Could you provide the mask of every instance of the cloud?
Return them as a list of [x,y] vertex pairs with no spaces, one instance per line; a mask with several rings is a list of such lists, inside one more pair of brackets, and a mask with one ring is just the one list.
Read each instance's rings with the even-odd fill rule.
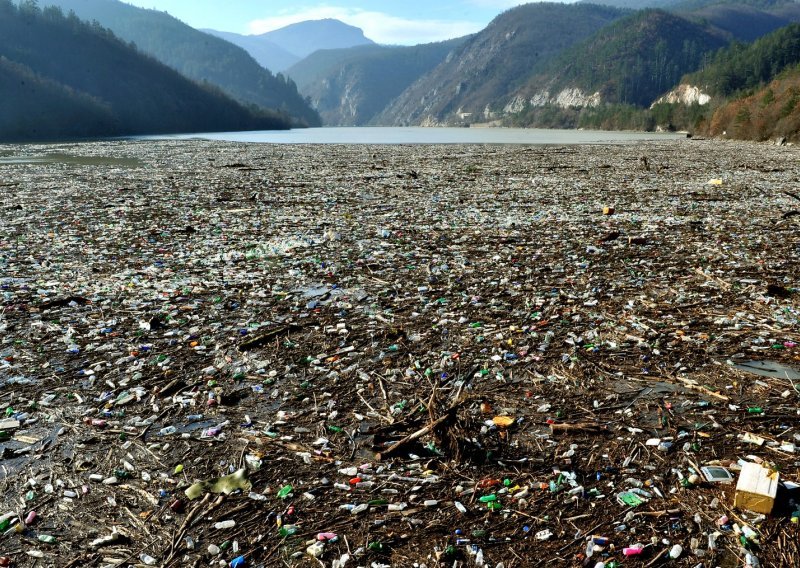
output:
[[337,19],[362,29],[367,37],[380,44],[397,44],[410,45],[444,40],[462,36],[480,31],[485,24],[460,20],[450,20],[412,19],[395,16],[381,12],[332,6],[321,6],[283,14],[278,16],[251,21],[248,25],[250,33],[259,34],[274,30],[297,22],[330,18]]

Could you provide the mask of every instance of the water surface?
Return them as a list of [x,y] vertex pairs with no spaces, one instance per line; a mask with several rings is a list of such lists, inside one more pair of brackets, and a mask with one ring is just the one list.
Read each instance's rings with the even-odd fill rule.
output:
[[527,145],[622,144],[653,140],[663,140],[686,139],[686,134],[669,133],[572,130],[497,128],[436,128],[414,127],[325,127],[280,131],[262,131],[188,134],[139,137],[138,139],[200,139],[258,143],[289,144],[523,144]]

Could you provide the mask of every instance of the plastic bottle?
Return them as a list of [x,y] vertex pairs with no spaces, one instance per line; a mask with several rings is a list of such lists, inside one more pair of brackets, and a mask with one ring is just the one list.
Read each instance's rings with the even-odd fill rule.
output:
[[318,541],[313,543],[306,548],[306,553],[315,558],[318,558],[322,556],[324,552],[324,543]]
[[670,550],[669,554],[670,558],[675,559],[679,558],[684,550],[680,544],[675,544]]
[[760,568],[760,562],[757,556],[749,552],[745,556],[745,568]]
[[227,529],[232,528],[236,526],[236,522],[233,520],[224,520],[226,521],[221,521],[214,524],[215,529]]
[[708,549],[711,551],[716,551],[718,547],[717,546],[717,539],[720,535],[720,533],[716,532],[708,534]]
[[149,565],[155,565],[158,561],[154,558],[145,553],[140,553],[139,558],[144,564]]
[[631,556],[640,555],[644,549],[643,545],[637,543],[631,546],[623,548],[623,555],[627,557],[627,556]]

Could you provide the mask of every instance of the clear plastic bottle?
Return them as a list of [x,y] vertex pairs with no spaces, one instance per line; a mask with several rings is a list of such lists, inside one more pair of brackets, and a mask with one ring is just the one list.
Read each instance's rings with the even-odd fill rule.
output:
[[670,558],[675,559],[679,558],[682,555],[683,551],[683,547],[679,544],[675,544],[670,550],[669,554]]

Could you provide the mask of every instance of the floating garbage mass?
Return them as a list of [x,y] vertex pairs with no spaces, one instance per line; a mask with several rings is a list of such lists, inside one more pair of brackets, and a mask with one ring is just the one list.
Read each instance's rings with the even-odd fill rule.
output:
[[682,566],[800,566],[800,461],[796,448],[800,441],[800,229],[796,148],[716,141],[674,141],[612,146],[271,146],[195,141],[0,146],[0,533],[0,566],[314,566],[343,567]]

